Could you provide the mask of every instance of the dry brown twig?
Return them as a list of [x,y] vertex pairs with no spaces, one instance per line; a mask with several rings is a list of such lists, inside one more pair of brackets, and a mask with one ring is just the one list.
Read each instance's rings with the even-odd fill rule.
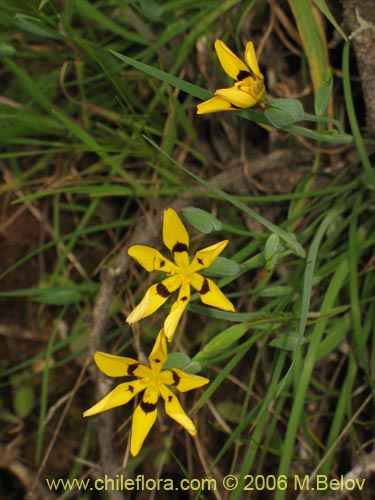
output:
[[[368,478],[372,475],[375,475],[375,449],[370,454],[366,455],[362,460],[360,460],[356,466],[344,476],[345,485],[348,480],[359,480],[361,481]],[[345,490],[339,490],[335,492],[329,493],[322,498],[322,500],[338,500],[346,498],[350,498],[351,493],[344,489]]]
[[374,56],[375,50],[375,12],[373,0],[344,0],[343,4],[344,12],[344,20],[346,25],[351,32],[350,38],[353,39],[355,52],[357,61],[366,109],[366,121],[371,136],[375,135],[375,60]]

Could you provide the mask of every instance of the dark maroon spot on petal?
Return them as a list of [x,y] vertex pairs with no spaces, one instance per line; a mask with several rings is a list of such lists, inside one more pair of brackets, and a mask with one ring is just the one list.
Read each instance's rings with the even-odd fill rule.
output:
[[172,253],[181,252],[188,252],[188,248],[186,244],[185,243],[177,242],[174,246],[172,250]]
[[134,387],[131,385],[129,385],[127,390],[129,390],[129,393],[130,391],[132,395],[134,391]]
[[156,363],[160,363],[161,362],[160,359],[155,359],[154,362]]
[[204,261],[200,258],[197,259],[197,260],[200,265],[204,265]]
[[168,401],[170,404],[173,399],[173,396],[169,395],[168,397]]
[[247,71],[241,70],[240,69],[239,74],[238,72],[236,80],[239,81],[241,81],[250,76],[251,78],[251,73]]
[[132,376],[139,365],[139,363],[135,363],[133,364],[128,366],[127,369],[127,375]]
[[209,284],[207,280],[208,279],[204,279],[201,289],[199,292],[199,294],[203,295],[209,292],[210,288],[209,289]]
[[165,266],[165,260],[161,260],[159,264],[159,265],[161,268]]
[[183,302],[184,302],[188,300],[188,297],[186,296],[184,296],[179,299]]
[[151,413],[156,410],[157,404],[155,403],[149,403],[142,400],[140,404],[141,409],[143,410],[145,414]]
[[171,294],[171,293],[163,283],[158,283],[156,287],[156,290],[159,296],[160,295],[161,297],[168,298]]
[[177,386],[179,383],[181,379],[181,377],[173,370],[171,370],[173,378],[173,385]]

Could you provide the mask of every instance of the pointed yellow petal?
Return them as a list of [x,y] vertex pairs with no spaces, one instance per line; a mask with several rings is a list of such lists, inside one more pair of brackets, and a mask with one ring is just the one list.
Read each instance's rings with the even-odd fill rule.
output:
[[134,381],[120,384],[116,387],[107,395],[101,400],[83,413],[83,417],[91,416],[96,414],[125,404],[129,402],[134,396],[140,392],[145,389],[145,385],[139,380]]
[[153,285],[147,290],[145,295],[141,301],[126,318],[126,323],[131,324],[154,313],[157,309],[163,305],[169,297],[181,284],[181,277],[177,275],[167,278],[159,283]]
[[194,424],[191,420],[186,414],[178,400],[175,394],[171,391],[165,386],[160,386],[161,395],[164,400],[165,404],[165,411],[167,415],[168,415],[177,422],[189,432],[192,436],[196,436],[196,429]]
[[181,286],[178,297],[176,301],[172,306],[170,312],[167,317],[164,323],[164,331],[168,341],[172,340],[177,327],[180,320],[187,306],[190,299],[190,284],[185,284]]
[[144,441],[151,429],[157,417],[157,409],[158,393],[155,387],[149,386],[146,390],[142,399],[134,413],[132,423],[130,452],[132,456],[136,456],[142,447]]
[[205,268],[209,267],[225,248],[228,244],[228,240],[224,240],[220,242],[200,250],[196,252],[194,258],[189,267],[189,271],[194,272],[198,271]]
[[150,375],[150,369],[146,366],[139,363],[138,361],[131,358],[117,356],[101,352],[96,352],[94,359],[99,369],[108,376],[112,377],[131,376],[135,376],[141,378],[146,377]]
[[158,381],[160,384],[167,385],[175,385],[175,379],[171,370],[164,370],[159,374]]
[[229,48],[225,43],[218,39],[215,42],[215,49],[220,62],[225,72],[232,78],[237,81],[242,79],[245,74],[250,74],[249,69],[244,62],[235,55]]
[[230,88],[218,89],[215,94],[229,101],[233,105],[238,108],[245,108],[252,107],[259,101],[250,94],[251,88],[242,85],[240,89],[237,83],[236,85]]
[[200,298],[203,303],[226,311],[235,311],[233,304],[229,301],[223,293],[211,279],[202,276],[196,273],[193,277],[191,284],[197,290],[200,295]]
[[197,114],[203,114],[224,111],[229,111],[238,109],[225,99],[218,96],[212,98],[197,105]]
[[[126,318],[126,322],[130,324],[134,323],[150,315],[163,305],[170,296],[170,292],[166,289],[160,287],[160,283],[152,285],[146,292],[140,303],[136,306]],[[162,291],[162,294],[157,291]]]
[[149,360],[152,372],[156,374],[160,373],[162,367],[166,361],[168,356],[167,354],[166,337],[163,328],[159,332],[152,350],[149,356]]
[[259,79],[263,79],[263,75],[260,71],[257,59],[253,42],[248,42],[245,49],[245,60],[248,66],[251,70],[254,75]]
[[177,252],[188,252],[189,244],[189,236],[186,229],[181,220],[175,211],[171,208],[164,211],[163,236],[163,240],[165,245],[171,252],[173,255]]
[[140,264],[148,271],[163,271],[167,273],[172,273],[176,272],[176,267],[170,260],[166,258],[159,252],[155,249],[151,247],[140,245],[134,245],[128,249],[128,254],[133,258]]
[[[197,375],[191,374],[186,373],[176,368],[172,368],[174,369],[168,371],[171,372],[173,379],[173,383],[168,385],[174,385],[180,392],[184,392],[192,390],[203,386],[209,383],[209,379]],[[166,371],[161,373],[163,374],[169,372]]]

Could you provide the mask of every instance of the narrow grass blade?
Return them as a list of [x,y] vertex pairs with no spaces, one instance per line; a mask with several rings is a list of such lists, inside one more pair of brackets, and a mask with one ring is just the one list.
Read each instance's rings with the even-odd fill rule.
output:
[[319,13],[311,3],[310,0],[288,0],[294,16],[303,45],[305,50],[309,65],[315,94],[317,92],[325,76],[329,71],[329,67],[327,45],[324,31],[319,17]]
[[327,5],[325,0],[313,0],[314,3],[320,10],[331,23],[342,37],[346,41],[348,41],[348,38],[332,14]]
[[119,59],[137,69],[170,85],[177,88],[199,99],[206,100],[213,96],[209,91],[191,83],[185,81],[173,75],[149,65],[119,53],[113,50],[108,51]]

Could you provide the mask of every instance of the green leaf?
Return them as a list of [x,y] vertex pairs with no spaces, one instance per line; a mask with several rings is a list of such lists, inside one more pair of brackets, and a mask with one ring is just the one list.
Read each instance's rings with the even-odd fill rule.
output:
[[241,422],[242,410],[242,405],[228,400],[229,401],[219,401],[216,405],[216,407],[221,416],[227,421],[239,424]]
[[272,286],[269,286],[263,289],[258,292],[260,297],[285,297],[289,295],[293,290],[293,287],[281,285],[276,285]]
[[109,50],[109,52],[119,59],[137,69],[168,84],[181,90],[199,99],[204,100],[212,97],[212,93],[193,84],[185,81],[175,76],[151,66],[119,53],[113,50]]
[[156,21],[160,20],[160,19],[162,15],[162,10],[160,6],[153,0],[139,0],[139,9],[145,17],[149,20]]
[[[104,9],[98,6],[98,3],[86,0],[75,0],[74,3],[82,17],[87,19],[84,21],[90,20],[93,25],[96,25],[101,28],[104,28],[110,32],[118,35],[124,39],[124,41],[131,41],[142,46],[148,44],[147,39],[139,33],[137,31],[134,27],[130,30],[125,29],[122,24],[116,22],[113,18],[119,17],[117,16],[107,16]],[[124,11],[123,15],[126,19],[126,14]]]
[[222,224],[220,220],[219,220],[210,213],[202,209],[194,207],[184,207],[182,211],[186,219],[192,226],[198,230],[203,233],[208,234],[214,231],[218,231],[222,228]]
[[50,0],[41,0],[39,6],[38,5],[38,10],[42,10],[47,3],[49,3]]
[[267,119],[277,128],[283,128],[292,124],[296,122],[304,119],[304,112],[303,107],[300,101],[296,99],[286,98],[287,99],[282,98],[278,99],[274,99],[267,102],[267,107],[264,112]]
[[280,246],[280,239],[278,235],[273,233],[267,239],[265,245],[264,251],[265,263],[265,267],[267,271],[271,271],[275,266],[277,262],[280,252],[281,247]]
[[27,374],[23,373],[20,373],[11,377],[11,384],[13,388],[12,397],[14,410],[18,417],[23,419],[30,415],[31,411],[32,411],[35,399],[35,394],[34,387],[28,383],[26,378]]
[[183,353],[177,352],[169,353],[168,358],[166,362],[163,366],[163,370],[169,370],[175,368],[177,368],[188,373],[192,374],[196,374],[200,372],[202,368],[201,364],[197,361],[191,359],[190,357]]
[[15,48],[11,45],[7,43],[3,42],[1,42],[0,45],[0,57],[5,56],[12,56],[16,52]]
[[346,41],[348,41],[348,38],[335,19],[331,13],[325,1],[326,0],[313,0],[314,3],[320,10],[331,23],[342,37]]
[[332,92],[333,82],[333,77],[332,72],[329,72],[322,81],[322,82],[316,94],[314,102],[314,106],[315,112],[317,116],[325,116],[328,106],[330,97]]
[[17,13],[14,17],[14,22],[16,26],[22,30],[42,38],[61,39],[61,35],[57,31],[45,26],[41,20],[24,14]]
[[82,297],[80,292],[78,288],[72,287],[67,288],[51,288],[44,290],[39,290],[39,293],[36,299],[39,302],[50,305],[65,305],[77,303],[81,301]]
[[0,292],[0,296],[11,297],[30,297],[34,300],[41,303],[51,305],[65,305],[74,304],[86,300],[87,296],[94,295],[98,290],[99,286],[94,283],[83,283],[75,285],[74,283],[67,283],[62,286],[50,286],[47,284],[42,283],[39,287],[24,289],[14,290],[6,292]]
[[199,361],[216,356],[229,348],[233,344],[239,340],[250,328],[250,323],[243,323],[234,325],[226,329],[217,335],[205,345],[203,349],[198,353],[194,356],[193,361]]
[[340,319],[340,320],[333,324],[332,328],[328,329],[326,334],[319,346],[318,356],[317,360],[323,358],[336,349],[345,338],[352,327],[351,319],[350,318],[350,314],[344,314]]
[[201,274],[206,274],[210,276],[221,277],[229,277],[233,276],[237,274],[241,271],[241,266],[236,262],[230,259],[224,257],[218,256],[212,264],[206,269]]
[[[272,347],[281,349],[289,351],[294,351],[299,344],[299,331],[290,331],[278,334],[269,344]],[[303,340],[302,344],[305,341]]]
[[314,94],[316,93],[324,76],[329,69],[328,52],[325,31],[322,27],[322,21],[318,12],[310,0],[288,0],[289,5],[294,16],[298,31],[307,60],[309,66],[311,78],[313,86]]

